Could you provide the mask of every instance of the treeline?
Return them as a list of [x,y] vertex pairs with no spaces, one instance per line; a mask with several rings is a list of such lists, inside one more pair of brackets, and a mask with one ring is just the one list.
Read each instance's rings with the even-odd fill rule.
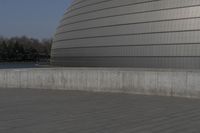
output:
[[50,57],[50,53],[51,49],[52,39],[44,39],[40,40],[32,38],[29,38],[25,36],[21,37],[14,37],[10,38],[0,37],[0,61],[7,61],[5,62],[14,61],[35,61],[48,60]]

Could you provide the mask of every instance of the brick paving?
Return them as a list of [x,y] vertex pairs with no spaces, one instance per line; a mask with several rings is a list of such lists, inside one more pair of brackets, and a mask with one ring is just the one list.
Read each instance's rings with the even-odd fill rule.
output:
[[200,133],[200,100],[194,99],[177,98],[152,96],[134,95],[123,94],[101,93],[84,92],[74,91],[39,90],[23,89],[0,89],[0,133]]

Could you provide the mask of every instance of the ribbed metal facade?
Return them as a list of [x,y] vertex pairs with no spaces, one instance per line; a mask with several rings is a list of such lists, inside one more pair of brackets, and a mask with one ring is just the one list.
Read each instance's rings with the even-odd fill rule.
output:
[[136,67],[163,68],[193,68],[197,69],[200,68],[200,0],[74,0],[72,4],[65,14],[61,21],[54,38],[51,61],[53,65],[72,66],[85,66]]

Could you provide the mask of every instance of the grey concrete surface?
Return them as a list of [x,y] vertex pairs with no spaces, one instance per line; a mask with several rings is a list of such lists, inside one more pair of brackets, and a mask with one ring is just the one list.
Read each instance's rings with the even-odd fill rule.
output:
[[138,94],[152,95],[175,96],[187,97],[196,98],[200,98],[200,70],[180,70],[172,69],[174,70],[166,69],[147,69],[125,68],[34,68],[30,69],[18,69],[4,70],[0,70],[0,88],[20,88],[53,89],[76,90],[92,91],[111,92],[118,92]]
[[196,99],[190,99],[166,97],[136,95],[112,93],[99,93],[75,91],[52,90],[18,89],[0,89],[0,133],[200,133],[200,100]]

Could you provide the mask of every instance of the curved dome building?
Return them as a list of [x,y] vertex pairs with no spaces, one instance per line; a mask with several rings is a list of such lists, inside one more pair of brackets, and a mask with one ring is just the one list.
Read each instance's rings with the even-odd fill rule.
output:
[[193,68],[197,69],[200,68],[200,0],[74,0],[72,4],[64,15],[57,30],[53,43],[51,61],[53,65],[72,66],[77,66],[124,67],[137,67],[160,68]]

